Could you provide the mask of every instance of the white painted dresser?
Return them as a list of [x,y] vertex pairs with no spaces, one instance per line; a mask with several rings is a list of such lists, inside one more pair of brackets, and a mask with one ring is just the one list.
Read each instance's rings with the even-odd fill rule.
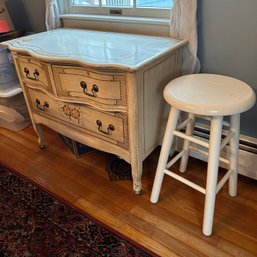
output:
[[173,78],[180,74],[181,58],[181,48],[187,41],[161,37],[72,29],[58,29],[12,40],[2,43],[11,50],[30,114],[34,128],[39,138],[39,143],[42,148],[46,145],[40,124],[43,124],[64,135],[91,147],[117,155],[132,165],[133,188],[136,193],[140,193],[142,187],[141,183],[142,167],[143,160],[156,148],[161,141],[168,111],[162,95],[164,86]]

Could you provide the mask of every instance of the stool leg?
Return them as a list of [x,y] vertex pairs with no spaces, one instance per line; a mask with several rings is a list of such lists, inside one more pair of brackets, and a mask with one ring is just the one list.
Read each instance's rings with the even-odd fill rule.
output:
[[[189,151],[190,141],[188,140],[184,140],[183,147],[184,153],[181,158],[179,171],[182,173],[186,172],[188,160],[189,155]],[[187,124],[186,128],[186,132],[185,133],[190,136],[192,136],[193,135],[195,119],[195,115],[191,113],[189,113],[188,118],[189,118],[193,121],[188,124]]]
[[179,116],[180,110],[177,109],[173,107],[171,107],[171,108],[168,120],[166,127],[162,146],[158,163],[155,177],[150,200],[153,203],[157,203],[159,198],[160,191],[163,180],[164,175],[164,171],[166,167],[169,155],[169,152],[173,141],[174,135],[173,133],[177,125],[178,118]]
[[214,213],[216,194],[217,183],[219,163],[220,149],[222,129],[222,125],[223,117],[221,116],[213,116],[211,122],[210,133],[208,162],[207,175],[206,189],[205,198],[204,217],[203,222],[203,233],[207,236],[211,235],[212,231]]
[[230,139],[229,148],[229,168],[235,171],[230,175],[229,180],[229,195],[233,197],[237,195],[237,178],[238,168],[239,148],[239,141],[240,121],[240,114],[235,114],[230,117],[230,130],[232,130],[235,134],[231,140]]

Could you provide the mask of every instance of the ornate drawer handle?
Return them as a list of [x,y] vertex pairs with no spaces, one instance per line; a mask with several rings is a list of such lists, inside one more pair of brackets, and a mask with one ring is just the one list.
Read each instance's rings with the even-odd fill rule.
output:
[[33,71],[33,76],[34,77],[30,76],[30,72],[28,68],[26,67],[25,66],[24,71],[25,73],[27,78],[31,80],[36,80],[37,81],[40,79],[38,78],[39,76],[40,75],[38,70],[36,68],[34,72]]
[[2,10],[1,9],[0,14],[6,11],[5,10],[3,7]]
[[81,88],[83,89],[83,93],[91,97],[95,97],[97,96],[96,94],[99,90],[98,86],[95,84],[94,83],[91,89],[92,94],[87,92],[88,88],[87,87],[87,83],[85,81],[81,81],[80,84]]
[[39,110],[46,111],[47,108],[49,108],[49,104],[45,101],[43,106],[41,108],[40,104],[40,100],[38,99],[36,99],[36,106]]
[[115,127],[111,124],[110,123],[107,129],[107,131],[103,130],[102,127],[102,122],[99,120],[97,120],[96,123],[98,125],[98,129],[100,132],[104,134],[111,135],[112,131],[116,130],[115,129]]

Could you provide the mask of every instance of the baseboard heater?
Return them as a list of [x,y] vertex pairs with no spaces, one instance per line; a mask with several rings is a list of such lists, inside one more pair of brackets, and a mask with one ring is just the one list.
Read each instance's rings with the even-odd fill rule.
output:
[[[239,171],[238,169],[239,174],[252,178],[257,180],[257,138],[255,138],[240,134],[239,145]],[[204,124],[198,123],[196,123],[194,134],[197,137],[208,140],[209,138],[209,127]],[[191,148],[190,152],[190,156],[200,159],[204,161],[207,161],[207,154],[206,154],[202,152],[198,152]],[[221,152],[221,156],[224,158],[228,158],[228,146],[225,146]],[[224,168],[227,168],[225,164],[221,163],[220,162],[220,166]],[[226,135],[226,130],[224,130],[223,135],[224,138]]]

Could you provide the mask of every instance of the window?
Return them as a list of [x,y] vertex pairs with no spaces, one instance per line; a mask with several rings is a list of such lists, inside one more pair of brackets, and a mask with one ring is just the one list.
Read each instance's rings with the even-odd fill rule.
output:
[[135,6],[138,8],[146,7],[149,8],[170,8],[172,3],[171,2],[173,1],[169,0],[138,0],[134,2],[133,0],[73,0],[72,3],[72,5],[87,6],[103,6],[108,7],[106,6],[116,7],[120,7],[122,6],[127,7],[131,7]]
[[171,9],[173,4],[173,0],[71,0],[70,8],[69,13],[91,14],[110,15],[117,15],[128,16],[158,18],[168,18]]

